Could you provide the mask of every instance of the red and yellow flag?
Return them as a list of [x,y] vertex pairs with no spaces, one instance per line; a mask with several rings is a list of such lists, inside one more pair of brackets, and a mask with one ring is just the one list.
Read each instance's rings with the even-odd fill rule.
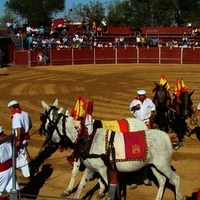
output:
[[186,87],[184,82],[182,78],[181,79],[181,91],[186,92],[188,92],[188,89]]
[[168,91],[170,90],[170,86],[168,80],[167,80],[165,75],[163,74],[160,79],[160,85],[165,85],[167,83],[166,87]]
[[73,107],[71,111],[71,115],[76,119],[85,118],[85,116],[87,109],[87,101],[84,97],[80,96],[77,98],[77,100],[74,107]]
[[184,82],[182,78],[177,78],[175,88],[175,92],[173,93],[177,96],[181,96],[180,95],[181,90],[183,92],[188,92],[188,91],[187,87],[186,87]]
[[173,93],[177,96],[180,96],[181,85],[180,78],[177,78],[175,86],[175,92]]

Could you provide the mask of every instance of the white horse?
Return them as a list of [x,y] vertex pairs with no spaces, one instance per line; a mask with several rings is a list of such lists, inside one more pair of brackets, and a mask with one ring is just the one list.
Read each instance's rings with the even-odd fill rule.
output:
[[[90,132],[96,127],[94,126],[105,128],[116,132],[123,131],[129,132],[141,130],[146,130],[148,129],[145,123],[135,118],[125,118],[127,119],[113,120],[110,121],[106,120],[91,120],[93,119],[87,120],[87,122],[85,125]],[[79,171],[81,164],[81,159],[77,158],[74,161],[73,166],[72,173],[68,186],[63,192],[63,196],[68,196],[72,193],[74,186],[75,180]],[[44,109],[50,114],[51,111],[55,111],[53,116],[57,115],[58,107],[58,100],[56,99],[52,106],[48,106],[45,101],[43,101],[41,102]],[[65,113],[65,109],[61,112]],[[62,109],[63,108],[59,109],[62,110]],[[55,109],[50,109],[53,108]]]
[[[153,172],[158,181],[159,187],[157,195],[156,200],[162,200],[165,185],[167,178],[173,184],[175,185],[175,192],[176,200],[180,200],[184,199],[180,191],[180,178],[171,168],[171,161],[173,149],[169,136],[164,132],[159,130],[151,129],[144,131],[143,135],[144,134],[146,138],[146,143],[148,151],[145,160],[121,160],[121,152],[124,153],[125,149],[118,146],[118,145],[123,146],[122,139],[123,133],[110,131],[104,128],[98,128],[96,132],[92,141],[91,147],[88,151],[84,153],[85,157],[83,162],[86,167],[86,169],[79,185],[76,193],[75,198],[79,198],[81,194],[83,188],[87,182],[92,177],[95,172],[98,172],[103,180],[103,182],[100,182],[100,187],[99,194],[100,196],[104,195],[105,187],[104,183],[108,186],[109,184],[108,173],[108,166],[105,164],[104,159],[105,157],[110,158],[110,154],[108,154],[107,150],[109,147],[110,138],[113,138],[113,146],[116,152],[116,167],[119,172],[131,172],[136,171],[147,165],[150,165]],[[58,114],[58,119],[54,119],[53,112],[45,112],[43,121],[42,126],[46,133],[50,135],[51,140],[54,142],[59,143],[61,139],[66,138],[65,141],[69,140],[73,144],[76,142],[79,135],[78,130],[80,127],[80,122],[74,119],[73,117],[64,115],[65,114]],[[51,109],[47,104],[43,102],[42,105],[47,111]],[[58,113],[62,112],[58,110]],[[63,133],[63,128],[65,130]]]

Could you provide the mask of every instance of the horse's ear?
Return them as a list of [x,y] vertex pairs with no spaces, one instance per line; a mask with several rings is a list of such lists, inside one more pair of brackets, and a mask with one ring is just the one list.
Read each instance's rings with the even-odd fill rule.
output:
[[53,106],[58,107],[58,99],[55,99],[54,104],[53,102]]
[[158,83],[154,81],[154,82],[157,88],[158,86],[159,88],[159,84]]
[[154,81],[155,85],[156,85],[153,90],[153,93],[155,93],[155,92],[159,86],[159,84],[158,83]]
[[45,110],[49,110],[50,107],[46,104],[46,102],[42,100],[41,103],[43,107]]
[[167,88],[167,82],[163,85],[166,90]]
[[191,93],[190,91],[189,97],[190,95],[190,98],[195,91],[194,89]]

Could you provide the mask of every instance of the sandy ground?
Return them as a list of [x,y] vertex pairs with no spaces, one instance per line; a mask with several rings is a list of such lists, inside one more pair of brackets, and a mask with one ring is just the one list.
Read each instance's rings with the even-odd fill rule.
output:
[[[28,68],[12,67],[0,69],[0,78],[1,82],[0,87],[0,109],[1,113],[0,118],[0,123],[4,128],[6,133],[10,133],[11,127],[10,110],[6,107],[9,100],[16,99],[21,105],[22,109],[28,111],[33,121],[33,127],[31,131],[31,142],[28,149],[31,160],[37,160],[39,170],[28,184],[23,185],[21,179],[19,178],[21,193],[27,193],[31,195],[39,195],[39,197],[33,199],[52,199],[59,198],[68,183],[72,168],[65,158],[72,152],[69,150],[62,152],[57,151],[53,153],[49,152],[45,154],[41,151],[45,139],[39,135],[38,131],[40,124],[40,113],[44,111],[41,105],[41,100],[45,100],[49,105],[53,103],[56,98],[58,98],[60,107],[65,107],[70,110],[74,104],[78,96],[81,95],[94,101],[94,117],[100,119],[109,120],[113,120],[132,116],[129,110],[129,104],[136,95],[136,91],[141,88],[147,90],[148,97],[152,97],[152,90],[154,86],[154,81],[158,82],[162,74],[165,74],[169,81],[173,93],[176,79],[182,77],[190,91],[196,90],[192,97],[195,108],[200,100],[200,92],[199,88],[200,84],[200,74],[199,65],[174,65],[142,64],[122,64],[118,65],[90,65],[68,66],[53,66]],[[196,135],[191,138],[185,137],[184,146],[174,153],[172,164],[176,169],[177,174],[181,176],[181,190],[184,195],[191,197],[200,187],[200,142],[196,139]],[[128,194],[127,199],[141,200],[142,199],[148,200],[155,199],[157,191],[157,187],[153,183],[153,186],[140,185],[136,190],[128,190]],[[163,199],[168,200],[174,199],[174,193],[167,187]],[[93,180],[83,190],[82,197],[91,189],[92,189],[97,182]],[[90,199],[96,199],[96,191]],[[77,184],[81,176],[78,176],[76,184]],[[73,198],[73,193],[69,198]]]

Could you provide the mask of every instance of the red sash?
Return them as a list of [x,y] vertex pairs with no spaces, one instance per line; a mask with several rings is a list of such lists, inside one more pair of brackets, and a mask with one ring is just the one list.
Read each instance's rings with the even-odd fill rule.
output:
[[12,159],[10,159],[4,162],[5,163],[0,163],[0,172],[2,172],[10,168],[11,166],[12,168]]

